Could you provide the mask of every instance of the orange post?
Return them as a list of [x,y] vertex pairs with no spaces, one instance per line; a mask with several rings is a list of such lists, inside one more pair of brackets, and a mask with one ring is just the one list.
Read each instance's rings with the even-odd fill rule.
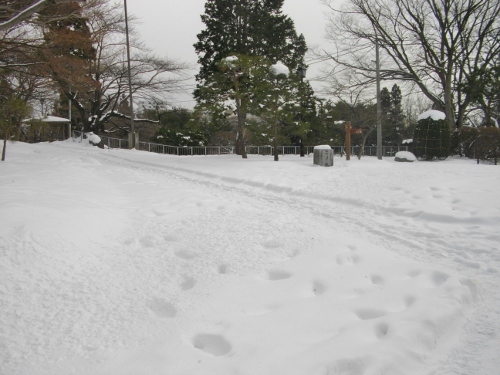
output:
[[345,125],[346,135],[346,160],[348,161],[350,160],[351,146],[351,122],[347,121]]

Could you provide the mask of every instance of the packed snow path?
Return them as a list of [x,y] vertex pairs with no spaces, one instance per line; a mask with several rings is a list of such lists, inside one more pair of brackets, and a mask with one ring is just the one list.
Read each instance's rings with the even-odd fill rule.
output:
[[0,374],[351,374],[499,374],[500,272],[499,234],[500,203],[495,192],[500,179],[499,168],[456,159],[439,163],[396,163],[389,159],[335,160],[334,168],[313,167],[311,158],[284,157],[277,164],[270,158],[225,156],[180,158],[133,151],[103,150],[70,142],[37,145],[9,144],[7,162],[0,165],[0,208],[2,215],[0,261]]

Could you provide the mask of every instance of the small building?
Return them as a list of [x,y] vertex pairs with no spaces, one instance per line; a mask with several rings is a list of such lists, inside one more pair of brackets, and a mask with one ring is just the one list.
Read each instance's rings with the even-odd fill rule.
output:
[[69,119],[53,116],[46,116],[42,117],[35,117],[23,120],[22,132],[21,139],[24,135],[25,140],[29,142],[36,142],[49,141],[64,140],[70,138],[71,134],[71,123]]

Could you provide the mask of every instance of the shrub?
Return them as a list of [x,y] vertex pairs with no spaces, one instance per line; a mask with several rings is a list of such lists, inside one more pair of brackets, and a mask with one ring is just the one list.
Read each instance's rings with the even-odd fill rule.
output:
[[456,155],[465,156],[469,158],[475,158],[475,142],[479,134],[479,130],[476,128],[464,126],[462,128],[458,129],[453,133],[451,143],[452,154]]
[[152,139],[153,142],[172,146],[203,146],[208,144],[207,137],[200,132],[191,131],[186,129],[182,131],[173,129],[168,129],[162,126]]
[[413,152],[418,159],[430,161],[431,160],[444,160],[449,156],[450,152],[451,136],[449,128],[444,119],[434,119],[431,117],[419,119],[415,130],[413,140]]
[[479,134],[475,142],[475,157],[479,164],[479,160],[486,160],[491,162],[497,165],[497,160],[500,155],[500,129],[495,127],[480,127],[479,130]]

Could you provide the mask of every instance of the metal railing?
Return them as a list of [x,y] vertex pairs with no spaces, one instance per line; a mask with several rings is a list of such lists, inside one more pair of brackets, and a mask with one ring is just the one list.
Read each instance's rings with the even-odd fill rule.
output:
[[[182,156],[197,156],[222,155],[235,154],[235,149],[231,146],[174,146],[145,142],[138,142],[138,150],[162,154]],[[103,145],[109,148],[128,149],[129,145],[128,140],[108,137],[109,136],[100,136]],[[267,156],[274,155],[274,146],[244,146],[248,155],[258,155]],[[393,156],[400,151],[408,151],[408,146],[382,146],[382,152],[383,156]],[[278,151],[279,155],[300,155],[300,146],[279,146]],[[363,156],[377,156],[377,146],[365,146]],[[334,154],[341,155],[345,154],[345,146],[331,146],[334,151]],[[85,137],[84,133],[79,131],[73,131],[73,140],[84,139]],[[314,148],[313,146],[304,146],[304,151],[306,155],[312,153]],[[351,146],[351,155],[356,156],[359,151],[359,146]]]
[[185,147],[179,146],[171,146],[159,144],[150,143],[146,142],[138,142],[138,149],[144,151],[152,152],[161,154],[165,154],[181,156],[196,156],[201,155],[205,156],[210,155],[225,155],[234,153],[234,148],[227,146],[210,146],[204,147],[198,146],[194,147],[186,146]]

